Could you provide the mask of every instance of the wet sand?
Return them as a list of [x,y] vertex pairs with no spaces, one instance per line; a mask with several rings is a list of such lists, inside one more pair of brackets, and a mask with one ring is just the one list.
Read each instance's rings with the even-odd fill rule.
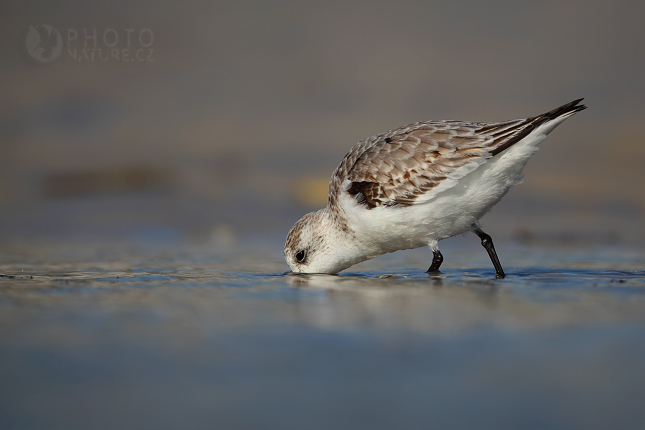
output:
[[445,247],[446,264],[439,275],[424,274],[427,250],[397,253],[356,266],[340,276],[286,276],[278,242],[234,246],[227,250],[186,246],[35,246],[2,254],[0,292],[0,427],[9,429],[218,428],[475,428],[572,429],[639,428],[645,419],[645,276],[642,253],[613,249],[554,249],[502,246],[500,254],[509,278],[497,281],[482,248],[458,243]]

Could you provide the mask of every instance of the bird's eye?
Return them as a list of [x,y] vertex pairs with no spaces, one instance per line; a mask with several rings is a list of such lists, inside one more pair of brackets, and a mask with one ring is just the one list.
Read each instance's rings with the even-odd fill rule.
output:
[[307,254],[306,250],[301,250],[297,252],[295,257],[298,263],[303,263],[305,260],[307,256]]

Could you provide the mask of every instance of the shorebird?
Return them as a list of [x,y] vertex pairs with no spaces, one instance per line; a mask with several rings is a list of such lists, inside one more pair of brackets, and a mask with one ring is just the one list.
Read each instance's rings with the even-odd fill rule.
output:
[[428,246],[434,254],[428,272],[438,271],[444,259],[437,244],[440,240],[471,231],[479,237],[491,260],[498,278],[505,276],[491,238],[477,223],[512,187],[521,181],[523,168],[549,133],[567,118],[586,108],[579,99],[540,115],[524,119],[487,123],[444,120],[418,122],[364,139],[351,148],[331,177],[326,207],[301,218],[289,231],[284,247],[284,256],[292,272],[335,274],[355,264],[389,252]]

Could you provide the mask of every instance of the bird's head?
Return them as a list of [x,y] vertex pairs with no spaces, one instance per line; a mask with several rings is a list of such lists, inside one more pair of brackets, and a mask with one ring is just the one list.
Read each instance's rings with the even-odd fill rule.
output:
[[338,217],[332,216],[326,208],[320,211],[309,213],[302,217],[289,231],[284,247],[284,255],[287,263],[293,273],[311,273],[334,274],[364,259],[359,254],[355,243],[351,240],[353,235]]

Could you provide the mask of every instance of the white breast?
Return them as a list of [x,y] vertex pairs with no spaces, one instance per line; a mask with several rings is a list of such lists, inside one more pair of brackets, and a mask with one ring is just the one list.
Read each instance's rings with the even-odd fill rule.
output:
[[489,158],[476,168],[457,178],[419,197],[413,205],[395,207],[381,206],[370,209],[356,203],[355,199],[346,192],[350,184],[347,180],[342,184],[339,203],[346,215],[349,225],[365,243],[367,247],[376,248],[381,253],[424,246],[455,235],[471,230],[473,224],[494,206],[512,186],[520,182],[522,177],[522,170],[530,158],[537,150],[538,145],[557,124],[548,123],[534,131],[521,141],[494,157]]

